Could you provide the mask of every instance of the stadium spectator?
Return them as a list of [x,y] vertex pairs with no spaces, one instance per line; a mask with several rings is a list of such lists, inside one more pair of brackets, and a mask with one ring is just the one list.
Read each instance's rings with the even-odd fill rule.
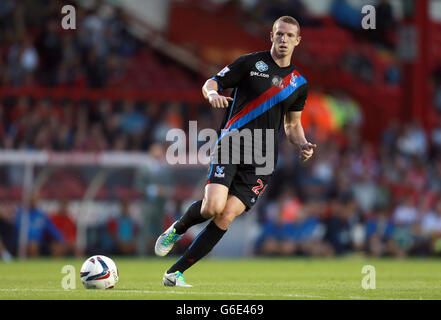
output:
[[155,240],[161,233],[163,226],[164,217],[167,200],[171,198],[173,194],[172,192],[175,181],[172,171],[168,170],[165,159],[165,146],[160,143],[153,143],[149,148],[148,154],[155,160],[148,166],[137,169],[136,176],[135,187],[145,196],[146,204],[142,208],[142,216],[140,224],[138,248],[138,253],[142,255],[153,252]]
[[324,241],[325,230],[325,226],[323,217],[326,211],[326,203],[323,201],[311,201],[304,204],[302,208],[299,212],[299,215],[297,220],[296,237],[297,250],[296,254],[311,256],[331,256],[335,253],[333,247],[328,243]]
[[439,255],[441,252],[441,198],[439,198],[435,203],[433,210],[426,212],[422,219],[421,225],[422,233],[426,237],[429,243],[429,247],[431,252]]
[[396,65],[395,64],[388,66],[386,70],[385,69],[384,79],[387,84],[392,85],[399,85],[402,79],[402,76],[400,68]]
[[111,235],[115,244],[116,254],[129,255],[135,254],[136,250],[137,230],[137,226],[135,221],[131,218],[129,209],[129,205],[128,201],[121,201],[121,209],[119,214],[116,218],[112,219],[108,222],[108,227]]
[[256,242],[256,250],[257,254],[268,255],[282,255],[286,256],[293,255],[322,256],[329,256],[333,254],[333,248],[328,244],[323,241],[324,231],[324,227],[322,218],[326,205],[324,201],[312,201],[302,204],[299,199],[291,188],[287,187],[283,193],[277,201],[271,202],[265,206],[265,221],[262,225],[261,232]]
[[277,202],[271,203],[267,206],[266,215],[266,220],[262,227],[262,232],[257,241],[257,252],[264,255],[272,255],[276,254],[287,255],[291,255],[295,253],[296,249],[296,220],[301,210],[301,203],[294,193],[292,189],[287,188],[280,197]]
[[148,123],[148,119],[144,113],[138,111],[133,100],[125,100],[123,103],[123,110],[119,117],[119,126],[122,131],[126,134],[131,135],[137,135],[141,134],[147,130]]
[[391,38],[391,33],[395,30],[396,26],[396,22],[392,6],[389,1],[385,0],[380,0],[375,7],[376,11],[376,27],[373,31],[373,40],[386,48],[390,49],[394,49],[394,44]]
[[340,57],[340,64],[343,69],[354,77],[368,84],[372,84],[374,80],[374,67],[370,58],[367,52],[367,44],[362,44],[356,50],[348,48]]
[[433,73],[433,84],[434,90],[433,101],[434,107],[437,111],[440,116],[441,114],[441,65],[440,65],[435,68],[435,69]]
[[431,166],[429,167],[428,172],[428,185],[429,189],[433,192],[438,192],[436,193],[441,194],[441,153],[433,162]]
[[92,88],[100,88],[105,87],[108,79],[108,72],[105,58],[99,56],[95,47],[91,47],[87,52],[84,64],[85,69],[88,80],[88,86]]
[[352,187],[352,191],[361,209],[365,213],[370,211],[377,205],[379,190],[379,186],[374,179],[372,175],[365,171],[360,177],[355,180]]
[[3,243],[2,239],[0,237],[0,254],[2,261],[6,262],[10,262],[12,260],[12,256],[11,254]]
[[38,194],[33,194],[30,200],[29,207],[26,211],[23,207],[18,208],[15,215],[15,225],[17,236],[17,240],[18,242],[22,228],[28,228],[23,230],[27,235],[27,244],[26,251],[28,256],[33,257],[37,257],[42,253],[43,249],[47,250],[50,245],[54,242],[58,242],[59,243],[64,241],[63,235],[52,222],[44,211],[38,208]]
[[384,150],[390,154],[392,154],[396,152],[396,145],[398,138],[400,135],[402,129],[400,124],[397,119],[391,119],[391,121],[382,133],[381,138],[381,145],[384,149]]
[[13,237],[12,233],[13,229],[11,226],[11,222],[8,216],[7,216],[2,208],[0,208],[0,258],[5,262],[10,262],[13,258],[11,249],[11,245],[13,245]]
[[393,213],[393,219],[394,223],[398,226],[411,226],[415,224],[418,220],[418,212],[415,204],[415,200],[410,197],[404,197],[404,195],[399,204],[396,208]]
[[392,220],[388,215],[387,209],[378,207],[373,210],[371,215],[367,219],[365,224],[366,244],[366,250],[367,254],[378,257],[385,256],[395,256],[399,255],[397,244],[393,238],[394,226]]
[[36,42],[36,47],[39,53],[41,61],[39,71],[39,76],[43,85],[48,86],[54,86],[57,82],[57,71],[63,57],[62,39],[58,31],[59,22],[54,18],[47,21],[42,32]]
[[352,5],[346,0],[334,0],[331,6],[331,10],[330,12],[336,21],[338,23],[342,26],[347,28],[351,30],[356,30],[361,29],[361,25],[362,15],[360,9]]
[[397,245],[397,251],[396,249],[397,256],[407,256],[415,244],[416,238],[416,234],[415,230],[418,226],[419,214],[416,205],[416,200],[409,196],[403,196],[399,201],[399,203],[393,212],[393,221],[394,225],[393,238]]
[[428,149],[428,141],[426,133],[419,122],[415,119],[414,121],[405,126],[403,134],[398,138],[397,144],[399,151],[403,154],[407,156],[416,156],[422,159],[425,159]]
[[431,152],[430,152],[432,157],[435,158],[441,155],[441,112],[438,116],[438,120],[437,124],[433,127],[430,134],[431,146]]
[[58,257],[68,255],[73,255],[78,256],[82,255],[76,245],[76,241],[77,231],[75,223],[69,215],[69,207],[68,209],[69,202],[66,200],[62,200],[60,203],[59,210],[50,216],[50,219],[56,228],[60,231],[62,235],[64,240],[63,242],[55,243],[53,244],[51,252],[54,257]]
[[40,58],[38,53],[33,43],[32,37],[27,35],[22,39],[14,44],[9,50],[7,59],[8,63],[7,72],[8,70],[9,78],[10,82],[15,85],[28,85],[33,84],[34,78],[34,73],[38,67]]
[[341,255],[353,250],[354,249],[352,229],[353,219],[357,212],[356,212],[351,199],[333,199],[331,203],[331,215],[324,220],[326,230],[323,240],[332,246],[335,255]]

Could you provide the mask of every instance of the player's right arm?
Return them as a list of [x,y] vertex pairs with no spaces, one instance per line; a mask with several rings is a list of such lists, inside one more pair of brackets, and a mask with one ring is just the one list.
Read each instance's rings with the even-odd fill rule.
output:
[[233,101],[232,97],[227,97],[219,94],[218,92],[219,88],[217,81],[216,81],[212,79],[208,79],[202,88],[202,92],[204,97],[208,100],[212,107],[217,108],[227,108],[229,104],[229,101]]
[[212,78],[207,80],[202,88],[202,92],[204,96],[214,108],[227,108],[230,101],[233,101],[233,98],[224,96],[219,94],[218,91],[222,91],[228,88],[234,88],[239,85],[240,82],[248,72],[248,55],[243,55],[237,59],[229,65],[224,68]]

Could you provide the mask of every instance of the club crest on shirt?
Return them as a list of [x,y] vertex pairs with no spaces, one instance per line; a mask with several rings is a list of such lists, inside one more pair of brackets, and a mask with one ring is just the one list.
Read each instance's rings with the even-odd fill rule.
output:
[[291,75],[290,85],[294,87],[298,86],[297,85],[296,81],[298,77],[298,76],[293,73]]
[[266,64],[262,61],[258,61],[255,65],[255,67],[256,67],[258,71],[263,72],[268,70],[268,65]]
[[216,166],[216,171],[214,175],[215,177],[222,178],[225,176],[224,169],[226,168],[223,166]]
[[272,79],[271,82],[272,80],[272,85],[275,86],[280,87],[278,88],[283,89],[284,85],[283,84],[283,79],[280,77],[276,75],[275,76],[274,75]]

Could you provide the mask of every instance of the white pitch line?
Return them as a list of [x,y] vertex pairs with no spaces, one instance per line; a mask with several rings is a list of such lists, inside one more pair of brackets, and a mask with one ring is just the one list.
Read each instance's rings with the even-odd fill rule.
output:
[[181,291],[154,291],[134,290],[114,290],[120,292],[125,292],[129,291],[135,293],[168,293],[175,294],[173,293],[180,294],[190,294],[213,295],[220,295],[243,296],[258,296],[269,297],[267,296],[276,297],[293,297],[314,298],[319,298],[324,299],[327,297],[319,296],[308,295],[296,294],[278,294],[256,293],[251,293],[229,292],[195,292],[187,291],[189,292]]
[[[315,298],[326,299],[326,297],[320,296],[309,295],[295,294],[278,294],[256,293],[251,293],[229,292],[203,292],[181,291],[173,291],[167,290],[163,291],[143,290],[130,290],[112,289],[107,292],[129,293],[150,294],[178,294],[187,295],[185,294],[194,295],[219,295],[236,296],[277,297],[286,297]],[[67,289],[51,289],[29,288],[21,288],[1,289],[0,287],[0,292],[18,292],[22,291],[45,292],[64,292],[75,291],[75,289],[71,290]]]
[[[257,293],[226,292],[205,292],[183,291],[163,290],[165,291],[143,290],[138,290],[130,289],[126,290],[117,289],[105,290],[105,292],[131,293],[146,294],[168,294],[191,295],[205,295],[209,296],[212,295],[235,296],[243,296],[266,297],[283,297],[321,299],[337,299],[335,298],[358,300],[371,300],[373,297],[347,296],[340,296],[331,298],[323,296],[310,295],[300,294],[279,294]],[[45,292],[75,292],[77,289],[54,289],[32,288],[14,288],[4,289],[0,288],[0,292],[18,292],[22,291]],[[387,300],[424,300],[420,296],[418,299],[404,298],[381,298]]]

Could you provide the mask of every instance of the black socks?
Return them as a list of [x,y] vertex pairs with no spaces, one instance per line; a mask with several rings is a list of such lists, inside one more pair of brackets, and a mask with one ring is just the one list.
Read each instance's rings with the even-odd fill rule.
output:
[[227,230],[220,229],[212,220],[207,226],[197,237],[183,255],[166,273],[173,273],[179,271],[182,273],[203,257],[209,253],[222,237]]
[[[207,226],[197,237],[185,252],[181,258],[166,272],[169,273],[173,273],[177,271],[183,272],[203,257],[209,253],[227,231],[220,229],[212,220]],[[202,216],[201,213],[202,200],[193,202],[181,218],[174,226],[177,234],[182,235],[191,227],[195,225],[206,221],[207,219]]]
[[177,223],[176,223],[174,227],[175,229],[177,234],[181,235],[185,233],[189,228],[195,225],[207,221],[205,220],[208,220],[203,217],[202,216],[200,212],[201,212],[202,200],[200,200],[192,203],[185,213]]

